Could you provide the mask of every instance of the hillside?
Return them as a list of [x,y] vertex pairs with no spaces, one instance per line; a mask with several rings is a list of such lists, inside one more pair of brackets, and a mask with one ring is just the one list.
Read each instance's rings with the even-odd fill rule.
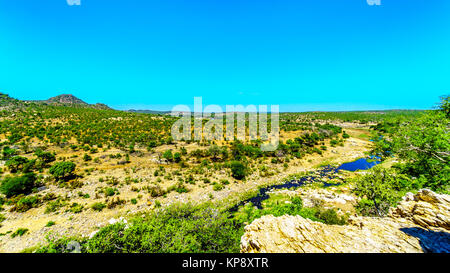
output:
[[31,103],[42,105],[66,106],[77,107],[83,107],[99,109],[112,109],[104,103],[89,104],[71,94],[63,94],[50,98],[46,100],[20,100],[13,98],[6,94],[0,92],[0,107],[13,107],[29,105]]
[[76,97],[70,94],[63,94],[51,98],[47,100],[48,103],[63,104],[75,104],[88,105],[87,103]]

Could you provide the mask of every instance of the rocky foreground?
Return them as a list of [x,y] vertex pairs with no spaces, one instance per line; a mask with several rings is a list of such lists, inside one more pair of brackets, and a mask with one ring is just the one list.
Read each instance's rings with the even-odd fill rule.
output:
[[351,217],[347,226],[328,225],[306,219],[299,216],[287,216],[275,217],[271,215],[265,216],[256,220],[249,225],[245,227],[245,233],[241,239],[241,252],[282,253],[302,252],[307,253],[381,253],[404,252],[410,253],[419,252],[439,252],[450,253],[450,196],[437,194],[429,190],[422,190],[416,194],[407,194],[403,200],[397,207],[390,210],[389,216],[381,218],[371,217]]

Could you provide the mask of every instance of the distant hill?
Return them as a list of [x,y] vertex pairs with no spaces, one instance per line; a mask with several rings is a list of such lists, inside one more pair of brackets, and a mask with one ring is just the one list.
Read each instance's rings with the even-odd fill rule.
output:
[[76,97],[71,94],[63,94],[51,98],[46,101],[47,103],[54,104],[76,104],[83,105],[87,106],[88,104],[80,99]]
[[63,94],[50,98],[46,100],[20,100],[12,98],[8,95],[0,92],[0,107],[19,106],[32,103],[48,105],[68,106],[75,107],[83,107],[99,109],[105,109],[103,110],[112,109],[104,103],[89,104],[71,94]]
[[127,112],[136,113],[153,114],[168,114],[172,112],[170,111],[165,111],[149,110],[137,110],[131,109],[126,111]]
[[104,103],[89,104],[71,94],[63,94],[50,98],[45,101],[41,101],[41,102],[50,104],[55,105],[70,106],[87,107],[99,109],[112,109]]
[[18,105],[22,102],[9,96],[8,94],[0,93],[0,107],[6,107],[12,105]]

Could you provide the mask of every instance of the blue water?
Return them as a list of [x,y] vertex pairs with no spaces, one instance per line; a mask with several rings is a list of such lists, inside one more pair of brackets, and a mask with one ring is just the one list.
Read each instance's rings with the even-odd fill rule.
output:
[[374,157],[370,158],[362,158],[352,162],[345,163],[338,167],[337,170],[355,171],[360,170],[367,170],[373,167],[381,162],[378,157]]
[[[240,206],[242,206],[250,202],[259,209],[262,209],[262,202],[269,198],[268,192],[273,189],[289,189],[296,188],[315,181],[320,180],[320,178],[325,178],[332,179],[336,178],[339,170],[353,171],[360,170],[366,170],[371,168],[381,162],[379,157],[374,156],[369,158],[362,158],[355,161],[343,164],[336,168],[329,166],[325,166],[318,170],[313,174],[301,177],[301,178],[288,181],[282,184],[275,185],[271,185],[260,189],[258,194],[254,197],[250,198],[246,200],[242,201],[230,209],[230,212],[234,212],[238,210]],[[335,186],[338,184],[323,182],[324,187]]]

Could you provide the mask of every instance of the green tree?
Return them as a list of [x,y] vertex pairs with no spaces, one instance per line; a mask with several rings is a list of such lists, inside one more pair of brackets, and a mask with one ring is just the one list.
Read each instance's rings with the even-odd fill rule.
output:
[[9,148],[11,147],[6,146],[4,147],[3,148],[2,155],[4,159],[8,159],[17,154],[17,151],[14,149]]
[[163,158],[167,159],[168,161],[172,162],[174,158],[173,157],[172,151],[170,150],[168,150],[163,153]]
[[90,155],[86,154],[84,154],[83,159],[85,161],[91,161],[92,159],[92,157]]
[[450,154],[450,133],[449,129],[450,120],[443,111],[432,111],[414,121],[400,126],[393,137],[393,148],[395,153],[406,162],[405,172],[416,177],[424,176],[428,181],[423,185],[434,190],[443,191],[448,187],[450,179],[450,164],[449,160]]
[[[372,169],[369,173],[356,179],[356,186],[353,191],[364,200],[359,204],[360,209],[364,209],[367,207],[374,209],[376,215],[381,216],[387,213],[389,207],[395,203],[398,197],[394,189],[395,185],[397,184],[395,176],[393,172],[378,166]],[[370,202],[365,202],[364,198],[369,201]],[[372,214],[371,212],[366,214]],[[360,206],[364,206],[364,208]]]
[[10,169],[11,173],[14,173],[18,171],[22,170],[22,169],[27,162],[28,164],[29,160],[27,158],[19,156],[15,156],[13,157],[7,161],[5,165]]
[[208,150],[208,154],[211,156],[212,160],[216,161],[220,155],[221,153],[221,149],[216,145],[212,145]]
[[31,191],[35,186],[36,178],[35,174],[31,173],[28,173],[21,176],[15,177],[8,176],[4,178],[4,179],[1,183],[0,187],[0,191],[8,197],[10,197],[21,194],[27,194],[31,192]]
[[179,162],[182,160],[181,153],[177,152],[175,154],[174,152],[173,158],[174,162],[178,163]]
[[50,174],[57,180],[65,180],[73,176],[76,166],[76,164],[72,162],[68,161],[63,161],[65,162],[59,162],[54,164],[49,170]]
[[440,110],[445,114],[447,118],[450,118],[450,96],[448,95],[446,96],[441,97],[441,101],[439,107]]
[[35,151],[35,155],[43,162],[46,164],[48,164],[56,160],[55,154],[50,152],[43,152],[43,151],[39,149]]
[[234,177],[236,179],[240,180],[244,179],[247,173],[247,169],[245,165],[241,162],[237,161],[232,161],[230,164],[231,171],[232,173],[232,177]]

